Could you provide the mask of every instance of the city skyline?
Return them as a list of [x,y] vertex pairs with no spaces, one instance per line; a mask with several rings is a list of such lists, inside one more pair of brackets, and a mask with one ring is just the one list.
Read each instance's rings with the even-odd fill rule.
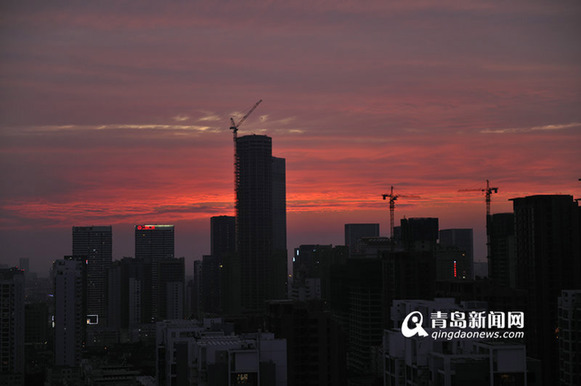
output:
[[70,254],[70,230],[72,226],[113,225],[113,259],[133,255],[133,226],[139,223],[176,225],[176,256],[197,259],[210,252],[210,216],[234,215],[234,168],[229,117],[240,117],[260,98],[265,100],[240,128],[240,134],[265,134],[275,139],[274,152],[287,161],[288,250],[303,244],[342,244],[344,223],[379,223],[381,236],[389,235],[389,209],[382,197],[392,184],[396,193],[421,197],[396,201],[396,226],[403,217],[438,217],[441,229],[474,228],[474,261],[485,259],[485,206],[483,193],[457,190],[483,188],[488,178],[499,191],[492,196],[492,213],[512,212],[511,198],[558,193],[579,196],[581,105],[581,50],[577,41],[581,31],[581,5],[571,1],[549,4],[525,1],[502,4],[482,1],[469,4],[453,0],[434,4],[423,2],[325,2],[315,4],[293,1],[280,5],[183,2],[166,5],[135,2],[84,4],[25,2],[2,4],[0,103],[0,224],[1,264],[13,265],[22,257],[30,257],[31,269],[45,275],[52,261]]

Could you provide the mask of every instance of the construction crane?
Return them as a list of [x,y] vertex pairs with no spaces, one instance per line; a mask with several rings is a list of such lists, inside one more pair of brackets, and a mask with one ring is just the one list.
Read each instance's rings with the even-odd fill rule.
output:
[[487,224],[491,214],[491,197],[492,193],[498,193],[498,187],[490,187],[490,184],[488,178],[486,181],[486,188],[468,189],[462,189],[458,191],[460,192],[471,191],[480,191],[485,193],[487,222]]
[[255,103],[253,107],[242,117],[238,123],[235,123],[234,119],[232,117],[230,118],[231,124],[230,130],[234,131],[233,132],[233,138],[235,143],[237,139],[237,134],[239,126],[245,121],[248,117],[257,107],[262,101],[262,99],[259,100],[259,101]]
[[420,198],[419,196],[415,196],[405,195],[394,194],[393,187],[391,185],[391,189],[389,194],[383,194],[382,196],[384,201],[388,198],[389,198],[390,220],[390,236],[392,240],[394,236],[394,219],[395,201],[399,198]]

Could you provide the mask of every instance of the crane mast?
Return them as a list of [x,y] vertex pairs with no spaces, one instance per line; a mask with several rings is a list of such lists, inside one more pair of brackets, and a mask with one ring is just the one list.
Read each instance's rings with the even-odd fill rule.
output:
[[392,185],[389,194],[382,194],[383,200],[389,199],[390,221],[390,236],[393,242],[394,234],[394,221],[395,201],[399,198],[420,198],[419,196],[405,195],[396,194],[395,195],[394,190]]
[[490,184],[488,178],[486,181],[486,187],[484,188],[470,189],[465,189],[459,190],[460,192],[471,191],[480,191],[485,193],[486,210],[487,222],[489,221],[489,218],[491,214],[491,195],[494,193],[498,193],[498,187],[490,187]]
[[395,202],[399,196],[399,195],[394,194],[393,190],[393,186],[391,186],[391,189],[389,194],[383,194],[382,196],[385,201],[388,197],[389,199],[390,221],[390,237],[393,241],[394,233],[394,218]]

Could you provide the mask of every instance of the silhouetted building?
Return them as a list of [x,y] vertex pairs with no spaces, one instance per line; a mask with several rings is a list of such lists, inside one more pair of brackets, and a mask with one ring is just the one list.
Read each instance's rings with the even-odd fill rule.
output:
[[379,225],[374,223],[368,224],[361,223],[363,224],[345,224],[345,235],[344,240],[345,244],[349,249],[349,256],[351,257],[359,253],[358,247],[360,239],[364,237],[379,237],[380,230]]
[[204,312],[214,314],[222,314],[223,286],[222,280],[223,274],[224,260],[232,256],[235,252],[236,247],[235,238],[235,217],[231,216],[216,216],[211,218],[211,255],[207,255],[203,256],[203,263],[201,279],[201,292],[202,308]]
[[558,341],[555,334],[558,324],[557,317],[558,313],[557,300],[563,289],[581,289],[581,237],[578,205],[570,195],[538,195],[513,199],[514,208],[517,266],[517,287],[527,290],[528,300],[526,313],[527,327],[527,353],[542,360],[543,384],[550,384],[559,378],[558,369]]
[[55,306],[54,326],[55,334],[55,366],[78,367],[81,361],[82,349],[85,337],[85,329],[87,322],[85,301],[86,277],[85,262],[82,257],[68,257],[54,262],[53,267]]
[[184,285],[185,277],[185,259],[183,258],[163,259],[155,263],[159,272],[157,280],[157,291],[153,294],[157,296],[154,298],[155,312],[154,316],[156,320],[175,319],[183,319],[184,315],[184,297],[185,289]]
[[48,303],[27,303],[25,306],[25,341],[27,345],[45,345],[49,339],[48,320],[49,322]]
[[191,289],[192,291],[192,301],[191,308],[192,318],[196,319],[200,319],[202,314],[202,304],[203,300],[202,291],[202,282],[203,276],[202,274],[203,262],[199,260],[195,260],[193,266],[193,277]]
[[165,259],[173,259],[175,251],[175,242],[174,225],[135,225],[135,258],[144,261],[144,278],[141,284],[142,310],[142,322],[148,323],[159,320],[159,309],[162,305],[159,302],[160,298],[159,261]]
[[109,316],[109,326],[120,331],[129,331],[138,329],[141,323],[148,323],[150,319],[145,319],[142,311],[143,293],[143,287],[146,280],[145,276],[146,268],[145,264],[143,260],[126,257],[118,261],[114,261],[109,273]]
[[581,384],[581,290],[563,290],[558,300],[558,333],[559,355],[559,373],[560,385],[572,386]]
[[409,249],[421,249],[425,250],[434,248],[438,240],[439,234],[439,222],[438,218],[411,218],[407,219],[401,219],[401,238],[404,248]]
[[347,368],[350,373],[357,377],[364,377],[373,376],[370,366],[372,362],[372,347],[380,347],[384,325],[384,298],[383,263],[380,258],[360,258],[358,259],[348,259],[346,264],[332,267],[331,285],[332,287],[330,305],[335,318],[340,324],[347,337],[347,350],[348,354]]
[[272,157],[272,205],[273,243],[274,252],[280,255],[279,258],[284,254],[285,260],[284,259],[285,270],[287,263],[287,246],[286,201],[286,161],[284,158]]
[[236,245],[235,235],[236,227],[235,228],[236,220],[235,216],[215,216],[211,218],[211,255],[214,256],[222,257],[235,251]]
[[327,300],[330,298],[331,288],[331,271],[333,266],[344,264],[347,260],[349,252],[347,246],[317,245],[302,245],[295,249],[293,260],[293,274],[289,297],[296,300],[320,299]]
[[107,314],[108,310],[107,301],[107,271],[111,267],[112,259],[112,226],[76,226],[72,228],[72,255],[85,257],[86,281],[86,307],[87,313],[95,322],[94,326],[107,327]]
[[[270,137],[259,135],[251,135],[237,138],[236,147],[236,225],[237,261],[228,261],[229,269],[238,272],[241,311],[251,313],[262,312],[265,308],[265,300],[286,298],[287,266],[286,243],[286,214],[284,170],[284,159],[272,158],[272,141]],[[229,304],[236,304],[231,298]]]
[[473,229],[447,229],[439,231],[439,244],[443,247],[456,247],[464,254],[465,260],[465,277],[469,279],[474,279],[474,263],[473,240]]
[[144,260],[147,262],[153,261],[165,258],[174,258],[174,225],[135,225],[135,258]]
[[516,288],[517,261],[516,260],[516,249],[514,227],[514,213],[498,213],[489,217],[488,225],[489,243],[488,270],[488,276],[491,281],[499,286]]
[[293,276],[295,280],[308,277],[319,277],[320,257],[322,249],[331,249],[333,245],[327,245],[309,244],[307,245],[301,245],[294,250],[293,265]]
[[16,268],[1,268],[0,273],[0,379],[0,384],[5,385],[24,385],[25,358],[25,330],[24,277],[24,272]]
[[436,263],[436,280],[440,281],[459,280],[469,280],[469,273],[471,269],[470,259],[464,251],[456,247],[439,247],[434,252]]
[[345,337],[339,326],[332,318],[330,312],[323,310],[321,301],[299,302],[291,300],[268,301],[267,312],[267,330],[274,332],[275,336],[286,339],[287,343],[288,381],[288,386],[326,385],[333,386],[346,385],[346,372],[345,363],[346,359],[345,342]]

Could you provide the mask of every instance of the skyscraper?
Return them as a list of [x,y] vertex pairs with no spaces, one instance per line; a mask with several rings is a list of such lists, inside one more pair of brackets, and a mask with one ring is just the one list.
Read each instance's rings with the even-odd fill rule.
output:
[[488,270],[489,279],[496,285],[506,287],[516,288],[516,275],[517,271],[516,252],[514,228],[514,213],[497,213],[489,217],[488,225],[489,243]]
[[74,226],[72,232],[72,255],[80,257],[84,257],[86,261],[86,305],[87,315],[92,315],[93,320],[102,326],[106,326],[108,306],[107,305],[107,274],[112,262],[112,226]]
[[135,258],[142,259],[147,262],[158,260],[165,258],[174,258],[174,225],[135,225]]
[[86,309],[84,300],[85,284],[85,264],[80,258],[72,257],[66,257],[61,260],[56,260],[53,265],[55,306],[55,366],[77,367],[80,363],[82,346],[85,337]]
[[211,256],[223,257],[224,255],[235,251],[235,226],[236,218],[233,216],[215,216],[211,218]]
[[265,300],[281,298],[286,296],[287,259],[286,252],[286,212],[284,170],[284,159],[272,158],[272,141],[269,136],[251,135],[236,138],[236,246],[240,270],[240,292],[242,309],[246,312],[262,312],[265,308]]
[[558,323],[558,299],[562,290],[581,289],[581,236],[578,205],[570,195],[538,195],[513,199],[514,208],[517,267],[517,287],[527,290],[528,298],[526,313],[527,329],[527,354],[542,361],[543,384],[551,384],[558,379],[558,340],[556,334]]
[[235,251],[235,217],[231,216],[215,216],[211,218],[211,255],[207,255],[203,256],[203,265],[200,277],[200,295],[201,306],[204,312],[209,313],[218,314],[222,312],[223,308],[222,304],[223,296],[223,273],[224,259],[228,259]]
[[[141,284],[142,314],[142,322],[147,323],[151,321],[161,320],[166,317],[168,310],[173,314],[183,314],[184,266],[184,261],[174,257],[174,225],[135,225],[135,258],[143,261],[143,280]],[[172,300],[171,304],[166,304],[168,293],[174,293],[179,296],[177,303]]]
[[24,305],[24,272],[16,268],[0,269],[0,378],[0,384],[13,385],[24,385],[25,355],[25,333],[24,320],[25,316]]

